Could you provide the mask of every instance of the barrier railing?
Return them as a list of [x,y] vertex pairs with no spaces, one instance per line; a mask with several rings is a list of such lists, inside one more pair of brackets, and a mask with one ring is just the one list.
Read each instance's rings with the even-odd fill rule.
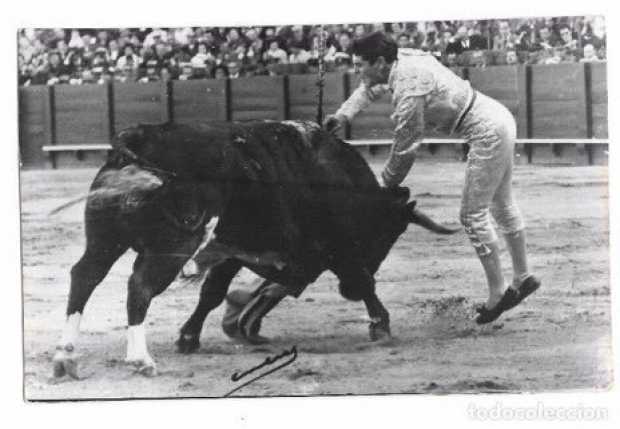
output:
[[[106,146],[118,130],[136,123],[156,123],[171,120],[182,122],[219,120],[274,119],[314,119],[316,112],[316,77],[311,74],[226,80],[206,80],[73,86],[68,85],[23,87],[19,89],[19,123],[21,160],[24,167],[42,167],[68,163],[99,164]],[[454,70],[460,75],[469,79],[473,87],[505,104],[517,119],[520,150],[528,162],[535,162],[536,145],[553,145],[552,154],[562,156],[562,144],[581,145],[577,150],[587,152],[589,164],[604,159],[592,153],[591,144],[607,145],[607,90],[606,63],[579,63],[538,66],[498,66],[481,69],[475,68]],[[342,137],[367,146],[377,146],[389,141],[393,127],[389,119],[392,108],[387,95],[384,100],[376,102],[354,120],[351,126],[342,132]],[[334,112],[355,88],[359,76],[330,72],[325,78],[325,112]],[[439,134],[428,136],[443,142],[460,143],[453,139],[445,140]]]

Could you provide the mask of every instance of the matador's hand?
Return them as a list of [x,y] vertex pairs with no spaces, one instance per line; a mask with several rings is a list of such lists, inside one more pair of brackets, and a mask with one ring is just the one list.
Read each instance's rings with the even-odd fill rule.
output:
[[347,118],[343,115],[328,115],[325,119],[322,125],[324,129],[330,133],[334,133],[341,128],[347,124]]

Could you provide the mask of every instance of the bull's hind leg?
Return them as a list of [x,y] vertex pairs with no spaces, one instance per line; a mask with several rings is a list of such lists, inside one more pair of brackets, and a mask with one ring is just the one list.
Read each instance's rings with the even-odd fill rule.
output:
[[128,319],[126,362],[135,365],[143,375],[152,376],[156,375],[156,365],[147,348],[146,335],[144,323],[151,300],[165,290],[174,279],[184,264],[193,253],[198,244],[198,240],[190,238],[185,245],[163,249],[148,248],[139,254],[134,264],[133,272],[128,283],[127,307]]
[[62,336],[53,360],[55,377],[61,377],[67,374],[78,379],[75,346],[79,331],[80,320],[87,302],[95,288],[105,277],[116,260],[127,250],[127,246],[115,240],[112,234],[105,238],[101,237],[98,239],[88,238],[87,249],[79,261],[71,269],[71,282],[66,316],[67,316]]
[[204,321],[209,312],[220,305],[224,299],[231,281],[241,268],[241,263],[236,260],[229,260],[211,268],[201,288],[199,301],[193,313],[185,323],[181,329],[180,336],[176,343],[177,349],[180,353],[190,353],[198,349],[200,344],[199,340]]

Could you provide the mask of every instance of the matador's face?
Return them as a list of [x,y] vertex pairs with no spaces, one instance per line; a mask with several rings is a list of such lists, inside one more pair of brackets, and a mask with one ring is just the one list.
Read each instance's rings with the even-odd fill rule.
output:
[[390,68],[383,57],[379,57],[373,64],[362,58],[360,63],[361,71],[361,76],[364,83],[369,88],[379,84],[384,84],[388,82]]

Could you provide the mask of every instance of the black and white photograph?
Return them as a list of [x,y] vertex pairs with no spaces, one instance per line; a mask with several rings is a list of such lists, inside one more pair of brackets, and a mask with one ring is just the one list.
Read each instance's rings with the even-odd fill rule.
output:
[[[190,26],[136,18],[136,25],[19,26],[16,30],[19,185],[23,337],[23,401],[54,401],[189,398],[225,398],[418,395],[608,392],[614,385],[610,257],[608,87],[608,17],[601,13],[526,15],[505,14],[419,19],[414,8],[388,20],[306,20],[300,8],[298,19],[277,24],[243,15],[242,23],[204,21],[197,12]],[[595,418],[607,419],[608,409],[594,409]]]

